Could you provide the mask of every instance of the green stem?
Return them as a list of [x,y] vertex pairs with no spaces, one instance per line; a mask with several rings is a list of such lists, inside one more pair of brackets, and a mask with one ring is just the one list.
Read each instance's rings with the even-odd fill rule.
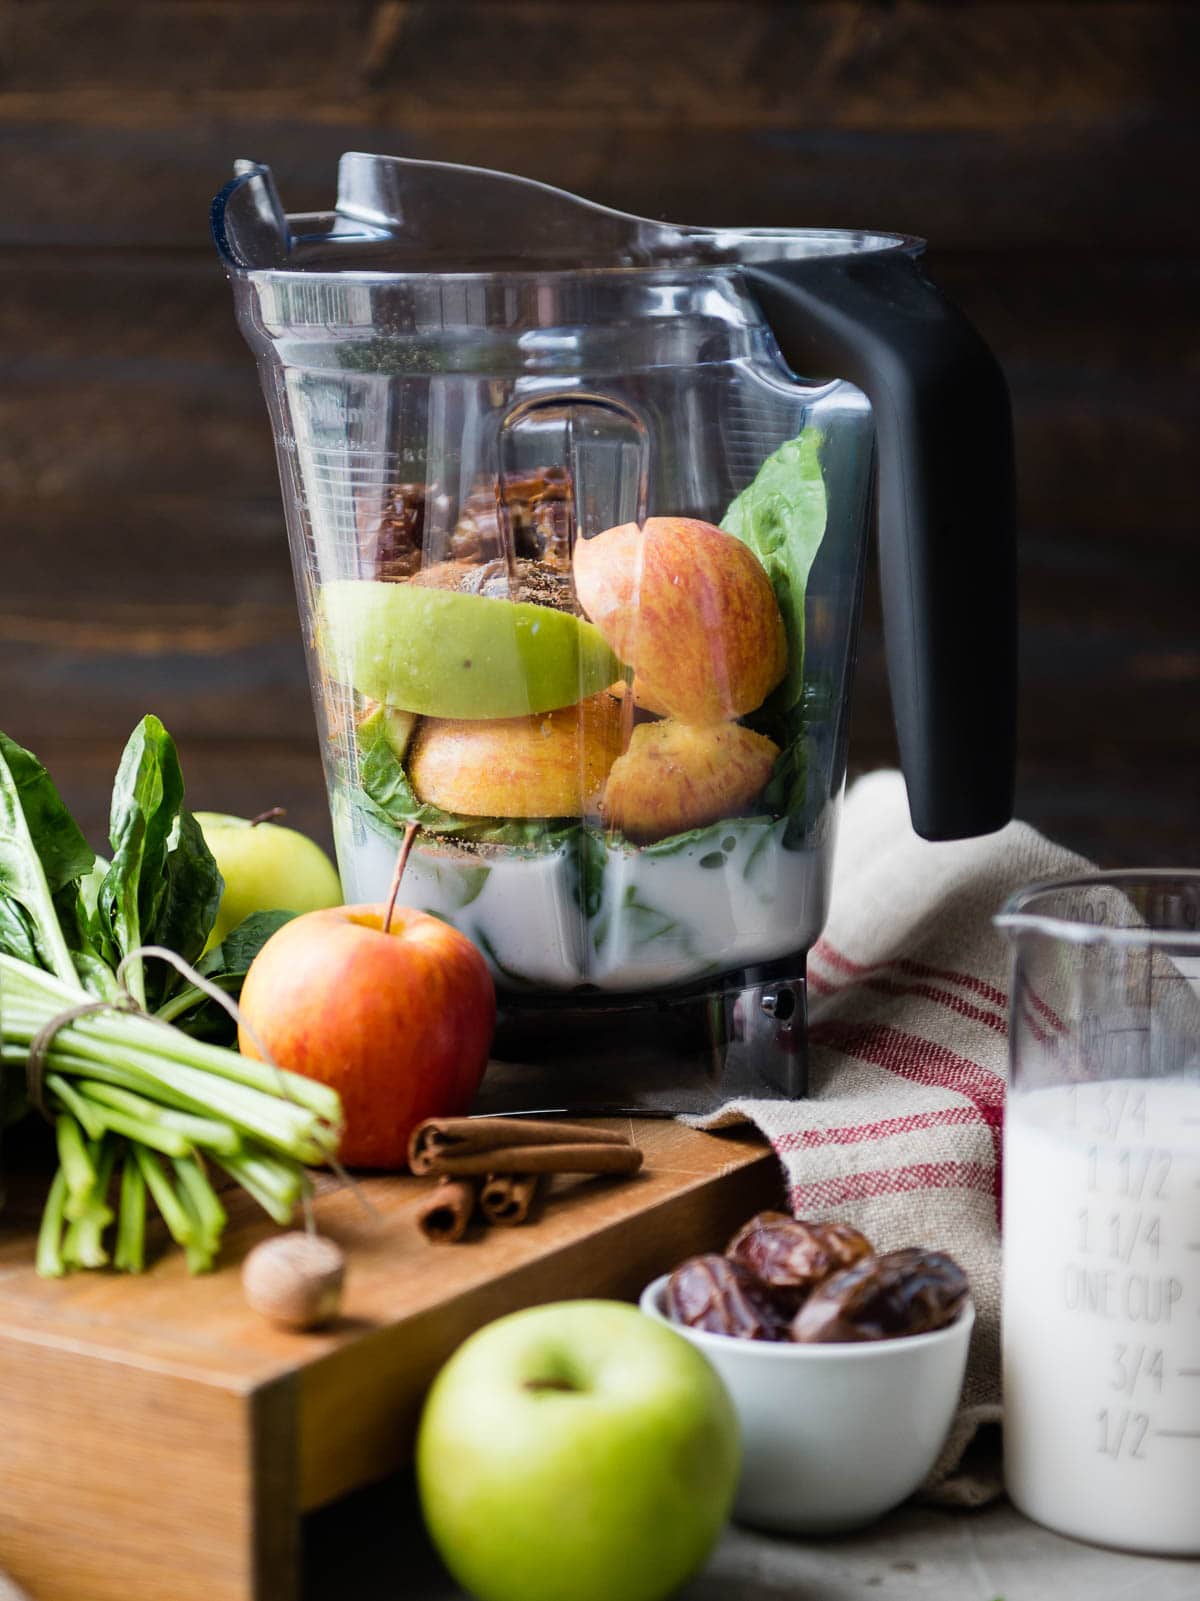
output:
[[103,1235],[115,1216],[107,1203],[107,1195],[115,1161],[116,1147],[115,1140],[97,1141],[87,1152],[96,1174],[95,1184],[84,1206],[69,1226],[63,1245],[63,1256],[69,1263],[85,1268],[100,1268],[108,1263],[108,1255],[103,1243]]
[[[193,984],[187,984],[176,994],[159,1007],[153,1015],[163,1021],[172,1022],[185,1013],[211,998],[206,992]],[[212,976],[210,982],[229,993],[233,993],[237,986],[234,980]]]
[[186,1156],[193,1150],[190,1141],[180,1133],[111,1108],[99,1108],[106,1129],[135,1143],[160,1152],[165,1156],[173,1158]]
[[178,1244],[186,1247],[194,1241],[194,1228],[190,1216],[182,1205],[154,1156],[142,1144],[135,1144],[132,1149],[148,1188],[169,1231]]
[[267,1157],[246,1153],[236,1157],[216,1157],[216,1162],[250,1194],[277,1223],[284,1226],[291,1221],[303,1187],[303,1175],[296,1169]]
[[46,1073],[45,1087],[58,1098],[69,1113],[77,1119],[90,1139],[94,1141],[100,1138],[103,1132],[103,1124],[94,1110],[61,1074]]
[[180,1182],[180,1199],[189,1211],[198,1230],[198,1237],[189,1251],[189,1267],[191,1271],[205,1271],[211,1267],[217,1253],[226,1222],[226,1214],[199,1161],[194,1158],[173,1163]]
[[96,1172],[91,1160],[78,1122],[67,1113],[60,1113],[56,1119],[57,1146],[61,1170],[65,1176],[67,1195],[64,1209],[67,1220],[74,1221],[80,1216],[96,1182]]
[[67,1183],[65,1171],[61,1166],[55,1174],[46,1200],[38,1235],[35,1263],[37,1273],[44,1277],[61,1277],[65,1270],[61,1249],[61,1242],[67,1193]]
[[122,1169],[118,1230],[113,1264],[117,1269],[133,1273],[143,1272],[146,1211],[146,1187],[144,1178],[132,1148],[125,1156]]
[[[137,1120],[141,1127],[177,1134],[189,1145],[199,1145],[233,1154],[240,1148],[241,1142],[235,1130],[226,1123],[163,1107],[142,1096],[113,1085],[85,1079],[81,1084],[78,1099],[87,1098],[83,1104],[99,1102],[105,1116],[115,1111]],[[179,1156],[187,1153],[171,1149],[168,1154]],[[167,1149],[160,1144],[157,1149]]]

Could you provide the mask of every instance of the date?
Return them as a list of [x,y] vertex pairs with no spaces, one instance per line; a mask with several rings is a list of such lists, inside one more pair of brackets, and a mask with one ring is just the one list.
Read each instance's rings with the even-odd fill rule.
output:
[[744,1339],[774,1341],[787,1339],[790,1310],[776,1305],[768,1289],[746,1265],[714,1253],[689,1258],[671,1274],[666,1291],[668,1314],[673,1321],[703,1331]]
[[791,1339],[799,1343],[835,1343],[880,1340],[928,1332],[955,1321],[969,1292],[966,1276],[952,1258],[940,1252],[909,1248],[863,1259],[823,1281],[812,1292],[791,1323]]
[[727,1256],[751,1269],[765,1284],[790,1299],[794,1311],[814,1286],[831,1274],[872,1254],[871,1242],[853,1226],[839,1222],[815,1223],[795,1219],[781,1212],[764,1212],[754,1217],[738,1231],[727,1248]]

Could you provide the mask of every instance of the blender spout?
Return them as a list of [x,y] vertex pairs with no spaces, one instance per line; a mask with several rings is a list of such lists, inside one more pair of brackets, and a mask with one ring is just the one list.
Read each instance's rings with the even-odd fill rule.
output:
[[245,158],[234,161],[234,177],[217,194],[211,207],[211,229],[217,248],[228,267],[240,270],[283,267],[287,263],[292,243],[288,221],[269,167]]

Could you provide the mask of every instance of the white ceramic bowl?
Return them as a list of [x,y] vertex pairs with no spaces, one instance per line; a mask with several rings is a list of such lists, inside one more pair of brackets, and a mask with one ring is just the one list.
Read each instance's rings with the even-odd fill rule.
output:
[[743,1465],[733,1517],[762,1528],[797,1534],[830,1534],[857,1528],[881,1516],[913,1492],[931,1469],[946,1438],[959,1399],[975,1312],[969,1300],[953,1324],[930,1333],[875,1342],[832,1344],[801,1344],[749,1341],[700,1331],[671,1322],[665,1308],[666,1274],[646,1287],[639,1301],[643,1312],[673,1328],[709,1357],[733,1399],[741,1424]]

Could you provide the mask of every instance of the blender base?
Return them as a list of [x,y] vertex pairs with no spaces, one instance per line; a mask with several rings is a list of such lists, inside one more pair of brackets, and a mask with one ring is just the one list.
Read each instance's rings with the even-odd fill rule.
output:
[[796,1099],[807,1094],[805,962],[801,955],[723,975],[716,983],[651,997],[594,993],[534,997],[502,996],[491,1065],[472,1110],[478,1114],[531,1113],[675,1115],[711,1113],[733,1098]]

